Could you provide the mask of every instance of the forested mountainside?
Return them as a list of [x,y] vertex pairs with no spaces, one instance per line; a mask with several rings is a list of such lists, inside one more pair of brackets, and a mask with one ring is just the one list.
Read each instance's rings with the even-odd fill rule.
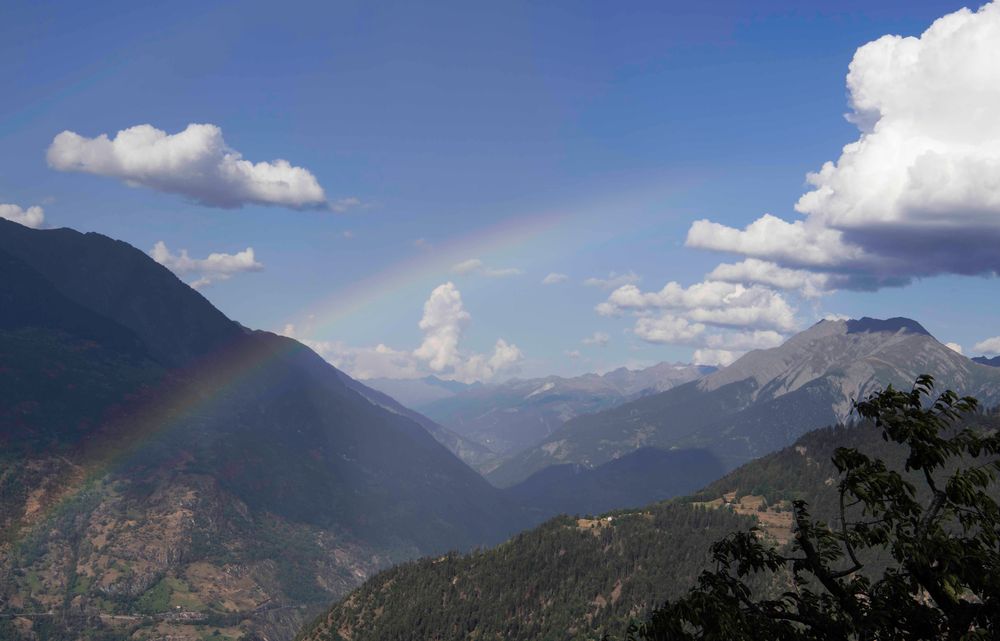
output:
[[[902,470],[906,451],[883,441],[880,431],[865,423],[819,429],[802,436],[791,446],[740,467],[691,496],[628,511],[592,516],[559,517],[492,550],[462,556],[452,555],[421,560],[378,574],[306,628],[299,637],[303,641],[348,641],[426,639],[445,641],[464,639],[596,639],[607,633],[621,640],[630,621],[642,621],[652,607],[687,590],[706,563],[710,544],[729,532],[755,525],[777,546],[791,539],[791,500],[806,499],[815,517],[833,519],[837,509],[837,472],[830,460],[836,447],[852,447],[880,457],[890,465]],[[968,418],[963,424],[987,430],[1000,429],[1000,417],[993,412]],[[758,590],[780,590],[780,585],[760,584]]]
[[6,617],[5,639],[153,638],[198,639],[215,625],[228,637],[289,639],[311,609],[340,596],[376,570],[401,559],[500,542],[524,525],[521,511],[432,437],[413,418],[362,396],[344,375],[294,340],[240,327],[141,251],[103,236],[67,230],[33,230],[0,219],[0,519],[0,610]]
[[686,506],[667,504],[630,512],[609,514],[597,519],[562,516],[493,549],[463,556],[452,554],[400,565],[371,579],[307,629],[299,638],[310,641],[375,641],[487,639],[592,639],[607,631],[622,635],[625,623],[658,604],[666,596],[675,596],[693,582],[709,558],[704,540],[750,524],[750,519],[724,510],[693,510]]
[[[602,375],[590,374],[569,378],[554,376],[532,379],[515,379],[499,384],[450,387],[438,398],[413,406],[448,429],[490,449],[495,460],[491,465],[468,461],[483,470],[489,470],[499,460],[534,445],[571,418],[607,409],[642,396],[653,394],[702,377],[716,369],[711,367],[668,363],[662,363],[638,371],[621,368]],[[430,383],[424,378],[408,385],[403,381],[383,380],[368,381],[370,385],[387,393],[398,391],[409,397],[408,390],[414,386],[421,386],[412,394],[419,394]],[[433,381],[432,390],[442,392],[445,381]]]
[[852,401],[889,384],[908,387],[919,374],[932,374],[941,386],[980,398],[986,405],[1000,403],[1000,370],[968,359],[935,340],[920,324],[908,319],[864,319],[847,321],[822,321],[775,348],[750,352],[728,367],[699,380],[604,411],[571,419],[534,447],[512,457],[486,475],[499,486],[510,486],[553,464],[574,463],[592,468],[641,447],[708,449],[729,468],[788,445],[806,431],[847,419]]

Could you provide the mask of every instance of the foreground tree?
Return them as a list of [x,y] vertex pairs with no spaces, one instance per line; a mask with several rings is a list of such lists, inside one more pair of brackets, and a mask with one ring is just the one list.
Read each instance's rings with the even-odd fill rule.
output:
[[[1000,461],[1000,435],[968,424],[959,428],[957,419],[976,410],[977,400],[946,391],[928,406],[934,379],[922,375],[909,393],[888,388],[854,405],[858,414],[883,432],[883,438],[908,449],[902,472],[854,449],[839,448],[832,459],[840,473],[838,517],[832,525],[813,519],[805,502],[794,502],[794,538],[789,551],[775,549],[755,531],[734,533],[711,547],[716,570],[703,573],[697,586],[682,598],[657,609],[646,623],[631,630],[630,638],[670,641],[695,640],[839,640],[1000,639],[1000,509],[993,497]],[[758,598],[748,584],[769,580],[788,589],[775,598]]]

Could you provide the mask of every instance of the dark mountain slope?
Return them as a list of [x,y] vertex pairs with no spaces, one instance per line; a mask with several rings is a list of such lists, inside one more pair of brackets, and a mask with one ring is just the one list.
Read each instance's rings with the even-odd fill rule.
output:
[[151,356],[163,364],[171,366],[183,365],[218,348],[242,333],[240,326],[213,307],[204,297],[179,281],[169,270],[153,261],[143,252],[127,244],[96,233],[82,234],[72,229],[36,230],[0,218],[0,249],[17,258],[33,269],[68,299],[129,329],[140,338]]
[[461,459],[473,467],[494,457],[493,453],[487,448],[455,433],[419,413],[404,406],[389,395],[366,385],[341,373],[346,385],[360,394],[373,403],[392,412],[409,418],[420,425],[440,443]]
[[662,450],[646,446],[593,469],[573,464],[550,466],[505,491],[512,500],[531,509],[536,513],[547,517],[559,514],[598,514],[612,510],[640,506],[693,492],[725,473],[725,467],[707,450]]
[[[59,634],[76,639],[93,627],[128,626],[131,619],[100,619],[98,615],[150,613],[152,626],[179,606],[194,622],[226,619],[250,633],[285,639],[304,612],[291,608],[273,616],[249,613],[265,602],[284,606],[330,600],[391,560],[498,542],[524,525],[524,517],[504,496],[432,438],[417,422],[361,395],[347,377],[300,343],[268,333],[247,331],[218,312],[207,301],[139,251],[103,237],[64,230],[30,230],[0,220],[0,494],[0,610],[61,612],[67,617]],[[172,632],[178,639],[195,631],[187,628]]]

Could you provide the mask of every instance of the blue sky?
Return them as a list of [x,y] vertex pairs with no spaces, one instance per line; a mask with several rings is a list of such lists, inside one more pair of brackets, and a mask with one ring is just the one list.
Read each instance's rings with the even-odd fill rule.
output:
[[[657,292],[670,280],[688,288],[721,263],[742,260],[721,247],[684,246],[692,222],[703,219],[740,230],[767,212],[790,221],[802,217],[792,207],[811,188],[804,179],[860,136],[843,115],[850,110],[845,75],[857,48],[886,34],[919,36],[935,19],[964,6],[956,2],[827,2],[615,3],[269,3],[170,3],[160,6],[37,2],[6,5],[0,27],[0,73],[7,98],[0,102],[0,203],[44,207],[45,224],[105,233],[148,251],[161,240],[174,258],[182,248],[194,259],[252,248],[260,269],[232,274],[200,289],[220,309],[248,326],[292,333],[356,374],[366,351],[383,344],[393,363],[367,373],[431,372],[431,358],[412,360],[414,349],[453,359],[437,373],[472,378],[569,373],[670,360],[689,361],[708,335],[801,329],[827,314],[915,317],[941,340],[966,347],[996,335],[995,281],[952,264],[933,271],[899,267],[899,260],[836,265],[835,272],[915,279],[910,285],[865,292],[845,283],[812,298],[793,290],[778,292],[794,314],[794,324],[706,324],[698,336],[658,342],[637,323],[675,313],[623,305],[604,317],[594,310],[615,290],[583,285],[586,279],[633,273],[642,292]],[[176,135],[193,122],[218,126],[227,146],[253,162],[284,160],[309,171],[338,211],[249,202],[237,208],[213,207],[194,191],[151,184],[130,186],[106,172],[59,170],[45,156],[58,133],[68,130],[88,139],[143,124]],[[460,309],[450,297],[433,310],[431,291],[449,281],[461,295]],[[516,346],[519,356],[495,360],[497,338]],[[171,264],[188,283],[206,275],[175,260]],[[458,274],[451,266],[475,258],[483,267]],[[564,283],[540,284],[549,273],[564,274]],[[688,313],[687,326],[713,317]],[[767,256],[788,269],[804,265]],[[506,268],[520,271],[504,277],[488,273]]]

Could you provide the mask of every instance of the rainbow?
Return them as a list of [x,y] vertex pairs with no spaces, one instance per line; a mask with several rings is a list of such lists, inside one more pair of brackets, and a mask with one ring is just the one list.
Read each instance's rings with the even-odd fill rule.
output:
[[[267,341],[255,340],[242,334],[189,367],[167,373],[159,383],[136,391],[136,397],[127,402],[104,420],[100,427],[77,444],[71,465],[59,486],[46,496],[47,507],[32,516],[21,528],[23,534],[30,534],[40,524],[47,525],[113,472],[128,462],[143,446],[208,409],[215,403],[224,400],[228,393],[270,364],[299,347],[294,340]],[[180,464],[184,461],[175,461],[171,464]]]
[[[97,432],[80,443],[74,468],[49,498],[49,506],[33,516],[27,525],[46,523],[64,511],[156,437],[186,422],[224,398],[227,393],[270,364],[299,346],[289,338],[281,342],[245,340],[242,336],[188,367],[168,374],[160,384],[145,389],[127,407],[105,421]],[[571,216],[558,212],[508,220],[447,241],[394,264],[369,277],[336,290],[298,315],[317,318],[312,331],[330,331],[342,320],[360,312],[370,305],[409,287],[439,276],[457,262],[478,256],[491,256],[538,241],[543,242]]]
[[532,243],[543,241],[573,217],[559,210],[535,215],[508,219],[495,225],[486,227],[419,251],[412,256],[394,263],[369,277],[342,286],[298,312],[288,321],[293,324],[301,318],[315,319],[309,323],[309,333],[313,335],[328,335],[335,329],[338,323],[359,313],[377,301],[386,299],[402,291],[447,273],[454,264],[472,258],[497,255]]

